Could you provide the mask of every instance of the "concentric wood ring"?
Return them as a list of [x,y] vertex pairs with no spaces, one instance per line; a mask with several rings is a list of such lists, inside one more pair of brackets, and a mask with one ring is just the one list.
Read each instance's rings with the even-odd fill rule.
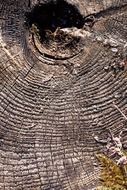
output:
[[[100,1],[96,0],[91,1],[85,0],[76,1],[70,0],[73,5],[78,7],[82,14],[86,17],[94,14],[95,22],[93,26],[84,26],[84,31],[82,39],[82,51],[74,57],[64,60],[59,57],[59,60],[47,58],[40,59],[36,49],[30,44],[29,33],[24,25],[25,17],[25,12],[33,7],[38,1],[17,1],[8,0],[4,1],[0,0],[0,189],[3,190],[67,190],[90,190],[95,189],[99,182],[98,178],[100,169],[96,159],[96,153],[102,153],[106,150],[102,144],[98,144],[94,139],[94,134],[106,139],[108,128],[116,135],[124,128],[127,127],[123,117],[113,105],[114,102],[123,112],[126,116],[127,102],[127,65],[126,67],[127,37],[126,29],[127,25],[127,4],[126,0],[104,0]],[[126,142],[127,139],[125,134],[122,141]],[[45,3],[49,1],[42,1]]]

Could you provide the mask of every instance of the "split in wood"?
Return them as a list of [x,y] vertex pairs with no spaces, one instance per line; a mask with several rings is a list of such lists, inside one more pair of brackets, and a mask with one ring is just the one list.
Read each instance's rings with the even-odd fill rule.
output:
[[127,117],[120,109],[114,102],[113,105],[118,111],[119,111],[126,121],[127,121]]

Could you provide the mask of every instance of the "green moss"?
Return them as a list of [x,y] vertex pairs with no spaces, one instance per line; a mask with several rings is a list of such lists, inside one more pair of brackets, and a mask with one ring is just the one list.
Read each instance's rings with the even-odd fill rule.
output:
[[97,190],[127,190],[127,176],[126,172],[127,170],[127,166],[123,166],[123,167],[117,165],[113,160],[109,158],[104,155],[97,155],[97,157],[101,164],[102,168],[102,169],[101,173],[100,178],[102,185],[102,186],[97,188]]
[[120,187],[116,188],[118,187],[113,188],[101,186],[96,189],[98,190],[127,190],[124,188],[118,188]]

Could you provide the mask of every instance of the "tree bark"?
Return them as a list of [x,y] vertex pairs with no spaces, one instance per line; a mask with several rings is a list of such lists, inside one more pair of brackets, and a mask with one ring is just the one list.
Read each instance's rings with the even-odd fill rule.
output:
[[[121,111],[126,115],[127,103],[127,0],[74,0],[65,0],[77,8],[86,21],[83,28],[70,31],[63,30],[63,33],[68,32],[73,38],[75,34],[80,40],[71,45],[67,50],[65,43],[54,45],[40,44],[36,38],[30,33],[25,25],[25,13],[31,10],[39,2],[35,0],[30,1],[24,0],[0,0],[0,190],[7,190],[90,190],[96,188],[99,182],[99,176],[100,168],[95,155],[105,151],[104,145],[97,143],[94,139],[95,135],[105,139],[109,128],[116,136],[126,125],[125,119],[119,111],[112,105],[116,104]],[[91,15],[94,20],[93,25],[88,25],[87,20]],[[43,0],[41,3],[46,3],[50,1]],[[124,134],[123,141],[127,140]]]

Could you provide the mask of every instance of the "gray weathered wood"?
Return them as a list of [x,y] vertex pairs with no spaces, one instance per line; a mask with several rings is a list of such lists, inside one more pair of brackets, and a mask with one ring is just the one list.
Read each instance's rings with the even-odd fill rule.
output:
[[[24,0],[0,0],[0,190],[86,190],[90,190],[98,185],[99,167],[95,155],[104,151],[105,149],[103,145],[96,142],[94,138],[97,134],[101,140],[106,135],[109,128],[114,134],[118,134],[126,125],[123,117],[113,105],[114,102],[118,107],[126,116],[127,102],[127,4],[127,0],[66,0],[70,3],[77,7],[85,18],[92,14],[96,21],[92,27],[86,26],[82,29],[67,30],[62,32],[68,32],[73,38],[75,35],[80,37],[80,42],[71,48],[66,50],[63,42],[64,51],[57,45],[49,46],[46,44],[41,45],[34,34],[35,43],[33,43],[32,34],[28,32],[24,22],[25,20],[24,13],[33,7],[39,1],[35,0],[30,1]],[[46,55],[52,54],[51,58],[43,56],[45,52]],[[123,137],[123,141],[127,141],[126,134]],[[43,4],[49,1],[42,1]]]

